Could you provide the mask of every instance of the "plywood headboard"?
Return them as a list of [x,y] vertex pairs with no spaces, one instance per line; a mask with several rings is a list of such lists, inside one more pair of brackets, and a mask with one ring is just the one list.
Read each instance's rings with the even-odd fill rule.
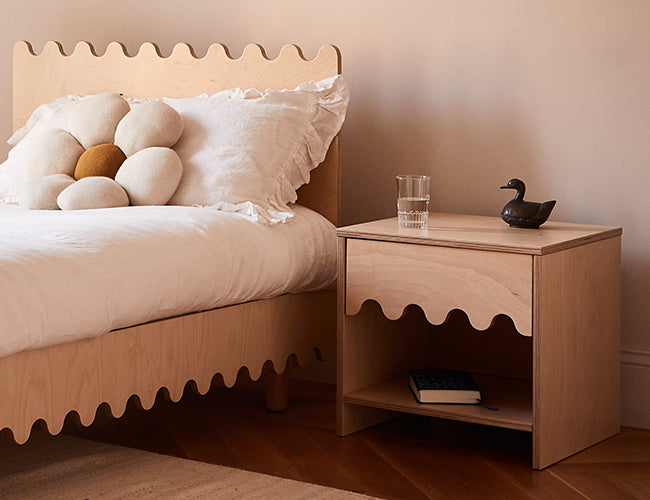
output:
[[[169,57],[162,57],[154,44],[144,43],[135,56],[129,57],[121,43],[111,42],[102,56],[97,55],[91,45],[81,41],[70,55],[66,55],[58,42],[47,42],[41,54],[36,54],[28,42],[21,41],[15,44],[13,59],[13,130],[24,125],[32,112],[39,105],[65,95],[92,94],[110,91],[122,93],[126,97],[190,97],[203,93],[211,93],[235,87],[266,89],[292,89],[305,82],[321,80],[340,73],[340,54],[337,48],[330,45],[322,47],[314,59],[306,60],[297,46],[289,45],[283,47],[278,57],[270,60],[259,45],[248,45],[240,58],[231,58],[226,47],[220,44],[212,44],[204,57],[196,58],[191,47],[185,44],[177,44]],[[311,182],[299,190],[299,203],[315,210],[337,225],[339,208],[339,166],[338,139],[334,139],[326,159],[312,174]]]

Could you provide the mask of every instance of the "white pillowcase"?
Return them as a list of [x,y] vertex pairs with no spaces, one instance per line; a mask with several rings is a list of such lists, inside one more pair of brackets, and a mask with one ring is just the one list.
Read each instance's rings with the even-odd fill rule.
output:
[[[177,110],[183,118],[184,128],[182,139],[173,147],[184,165],[180,184],[168,204],[205,206],[245,214],[260,223],[283,223],[294,215],[288,204],[297,201],[296,189],[310,180],[310,171],[323,161],[330,144],[342,126],[349,99],[348,86],[341,75],[320,81],[302,84],[294,90],[278,90],[232,89],[209,95],[177,99],[131,99],[132,108],[140,102],[161,100]],[[10,141],[19,142],[4,165],[0,165],[0,199],[11,190],[3,189],[3,169],[20,167],[19,157],[23,154],[23,137],[28,137],[35,128],[54,126],[64,127],[70,107],[78,104],[80,97],[69,96],[37,108],[25,127],[15,133]],[[10,183],[21,176],[12,172],[5,176]]]
[[185,129],[181,138],[174,148],[183,163],[183,175],[179,186],[168,204],[207,206],[248,215],[257,222],[268,223],[283,222],[294,216],[288,204],[297,201],[296,189],[310,180],[310,171],[323,161],[332,140],[341,128],[349,99],[349,90],[341,75],[318,82],[305,83],[294,90],[254,90],[232,89],[214,94],[182,99],[162,99],[183,116]]

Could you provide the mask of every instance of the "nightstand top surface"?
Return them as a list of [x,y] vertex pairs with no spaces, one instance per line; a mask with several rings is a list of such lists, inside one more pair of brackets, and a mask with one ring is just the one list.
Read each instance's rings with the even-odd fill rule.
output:
[[397,217],[348,226],[337,229],[337,235],[343,237],[464,248],[468,248],[538,255],[550,253],[600,240],[616,237],[622,234],[622,228],[557,222],[547,222],[538,229],[527,229],[511,227],[498,217],[455,214],[429,213],[428,230],[398,228]]

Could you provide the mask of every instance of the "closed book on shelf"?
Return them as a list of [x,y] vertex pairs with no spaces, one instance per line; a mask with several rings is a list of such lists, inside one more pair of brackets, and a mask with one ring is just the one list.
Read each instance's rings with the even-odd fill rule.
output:
[[410,387],[418,401],[422,403],[444,403],[467,404],[481,404],[481,394],[479,389],[469,372],[460,370],[436,369],[413,369],[409,370],[410,376]]

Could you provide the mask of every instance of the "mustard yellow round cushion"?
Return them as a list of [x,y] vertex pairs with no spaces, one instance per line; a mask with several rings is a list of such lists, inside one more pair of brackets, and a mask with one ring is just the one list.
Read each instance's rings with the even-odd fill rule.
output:
[[92,177],[99,176],[114,179],[118,170],[126,158],[123,152],[116,146],[112,144],[101,144],[92,147],[83,152],[77,162],[74,173],[74,177],[78,180],[85,177]]

